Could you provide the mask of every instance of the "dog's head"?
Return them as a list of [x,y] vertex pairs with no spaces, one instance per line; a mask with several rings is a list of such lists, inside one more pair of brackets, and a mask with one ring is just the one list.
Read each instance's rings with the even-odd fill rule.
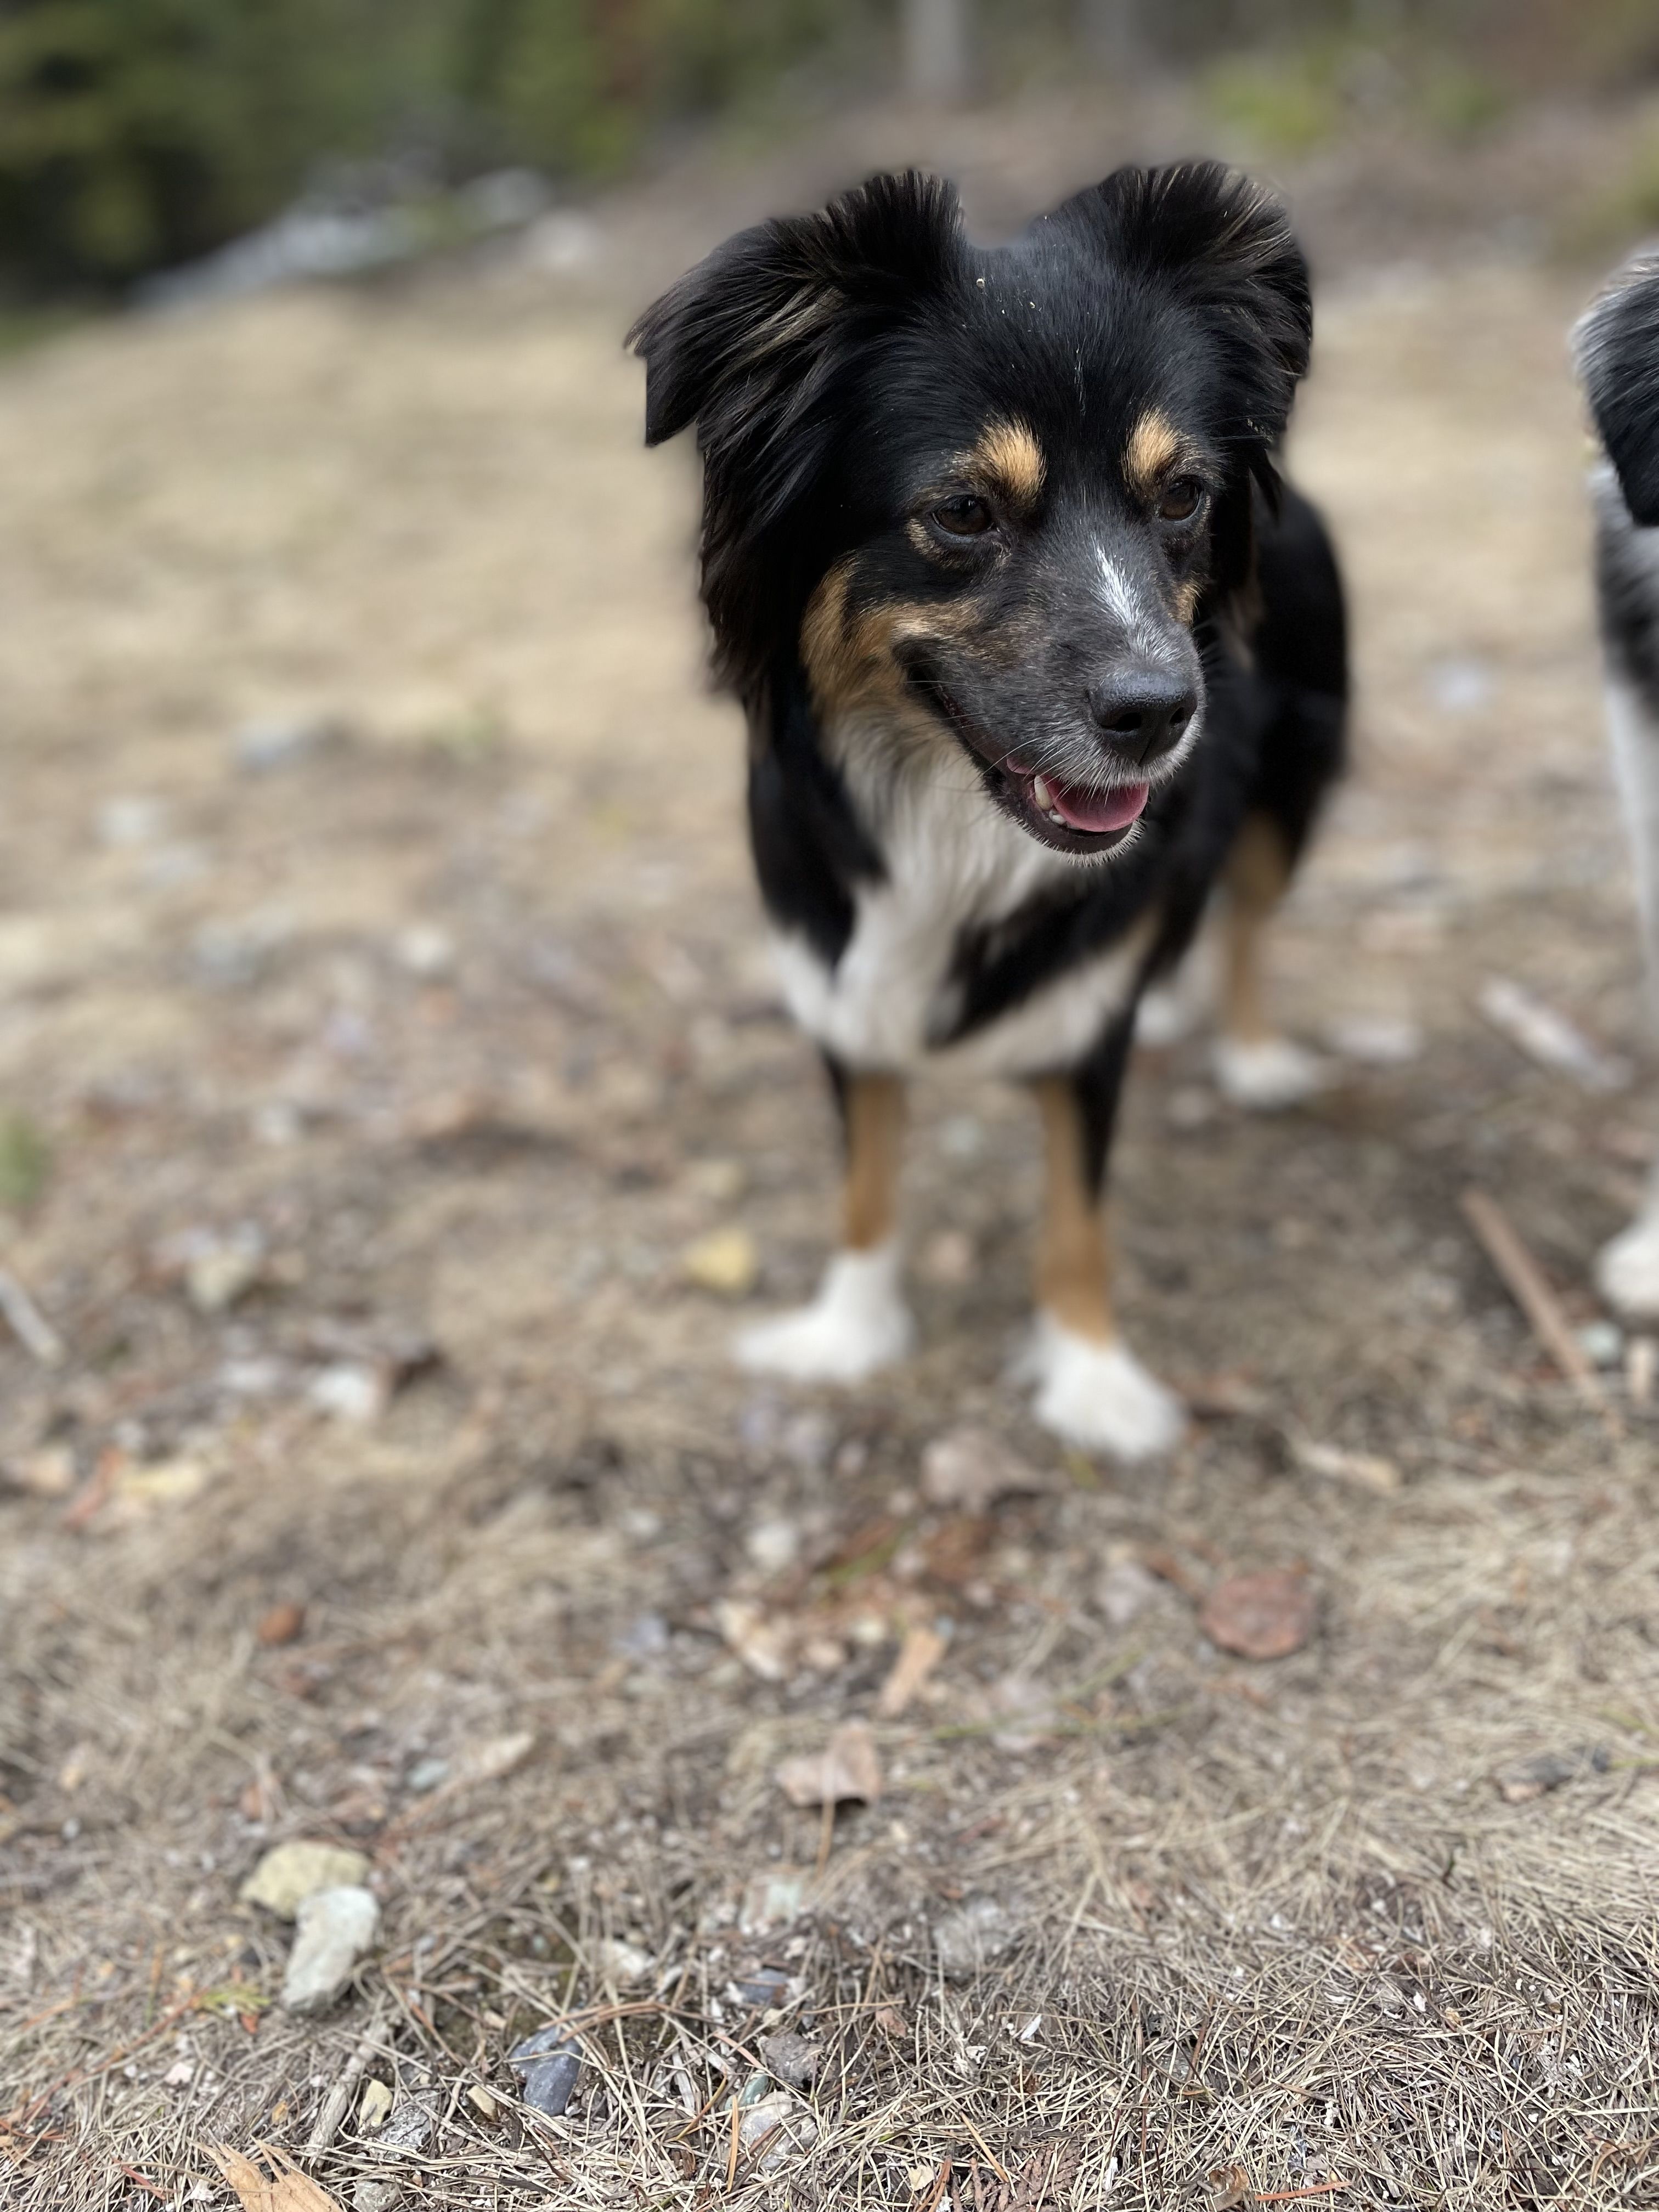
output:
[[1597,428],[1633,520],[1644,528],[1659,526],[1659,256],[1650,252],[1626,264],[1579,323],[1573,334],[1575,357]]
[[966,755],[989,797],[1044,845],[1081,855],[1109,850],[1198,739],[1205,684],[1194,623],[1249,580],[1252,481],[1273,489],[1273,458],[1309,354],[1310,313],[1306,268],[1280,208],[1247,180],[1212,163],[1118,173],[1066,203],[1011,246],[981,251],[964,240],[954,190],[917,174],[878,178],[813,216],[769,222],[731,240],[647,310],[631,336],[647,364],[647,441],[655,443],[695,422],[704,462],[703,584],[725,676],[757,708],[799,667],[825,729],[882,750],[887,766]]

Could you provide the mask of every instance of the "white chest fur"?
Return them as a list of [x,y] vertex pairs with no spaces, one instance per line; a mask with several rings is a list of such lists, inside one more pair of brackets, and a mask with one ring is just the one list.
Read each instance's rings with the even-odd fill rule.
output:
[[960,933],[1006,919],[1050,885],[1073,877],[1079,864],[1041,846],[990,804],[964,764],[959,773],[919,776],[883,805],[879,840],[886,864],[886,880],[858,888],[852,936],[833,971],[798,933],[779,933],[774,949],[785,997],[796,1020],[823,1048],[851,1067],[909,1073],[925,1064],[957,1068],[965,1073],[1017,1077],[1057,1070],[1082,1058],[1129,998],[1146,939],[1139,927],[1104,952],[1073,968],[958,1043],[940,1047],[959,1011],[951,964]]

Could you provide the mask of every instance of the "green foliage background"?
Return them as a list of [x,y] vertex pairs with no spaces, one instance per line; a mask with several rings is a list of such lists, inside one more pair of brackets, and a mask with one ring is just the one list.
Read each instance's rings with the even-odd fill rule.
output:
[[[270,215],[331,161],[389,157],[450,179],[501,162],[527,162],[558,176],[601,176],[625,166],[653,135],[685,119],[760,100],[794,71],[871,86],[892,75],[898,0],[0,0],[0,285],[15,295],[113,285],[203,252]],[[1266,103],[1315,132],[1341,46],[1356,40],[1459,57],[1442,82],[1474,114],[1499,79],[1614,78],[1659,65],[1659,11],[1650,0],[1137,0],[1146,39],[1178,64],[1264,52],[1290,54],[1290,106],[1281,83],[1223,71],[1219,97],[1243,112]],[[975,0],[988,75],[1030,68],[1076,47],[1091,0]]]

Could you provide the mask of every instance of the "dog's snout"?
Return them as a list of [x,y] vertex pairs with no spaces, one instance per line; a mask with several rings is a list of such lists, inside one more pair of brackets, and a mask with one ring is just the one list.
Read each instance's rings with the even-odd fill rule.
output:
[[1146,766],[1173,749],[1187,731],[1198,708],[1195,688],[1182,676],[1163,670],[1145,667],[1117,671],[1089,684],[1086,696],[1091,717],[1112,750],[1139,766]]

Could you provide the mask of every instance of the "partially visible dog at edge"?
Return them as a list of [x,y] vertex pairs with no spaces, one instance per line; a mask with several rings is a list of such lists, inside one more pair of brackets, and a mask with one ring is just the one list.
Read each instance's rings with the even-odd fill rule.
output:
[[[1597,599],[1604,657],[1606,719],[1615,775],[1631,846],[1650,988],[1659,989],[1659,252],[1650,252],[1620,270],[1573,332],[1576,358],[1605,458],[1593,473]],[[1644,1206],[1634,1222],[1602,1249],[1597,1262],[1598,1284],[1611,1303],[1632,1317],[1659,1317],[1659,1171],[1656,1168]]]
[[1218,1079],[1246,1103],[1281,1104],[1306,1093],[1319,1065],[1269,1028],[1258,986],[1259,940],[1343,758],[1346,669],[1343,599],[1331,544],[1315,510],[1281,481],[1276,459],[1310,347],[1308,270],[1281,207],[1237,172],[1196,162],[1119,170],[994,249],[969,242],[952,186],[920,173],[878,176],[813,215],[769,222],[732,238],[648,308],[629,335],[647,366],[647,442],[695,427],[703,464],[702,580],[720,676],[747,711],[752,849],[787,1004],[826,1059],[847,1143],[842,1243],[810,1305],[745,1332],[737,1355],[751,1370],[850,1382],[905,1355],[912,1342],[895,1213],[907,1078],[925,1066],[1018,1079],[1036,1094],[1047,1151],[1028,1378],[1040,1421],[1076,1445],[1135,1459],[1170,1447],[1185,1413],[1121,1340],[1101,1199],[1118,1102],[1141,994],[1182,961],[1218,886],[1227,910]]

